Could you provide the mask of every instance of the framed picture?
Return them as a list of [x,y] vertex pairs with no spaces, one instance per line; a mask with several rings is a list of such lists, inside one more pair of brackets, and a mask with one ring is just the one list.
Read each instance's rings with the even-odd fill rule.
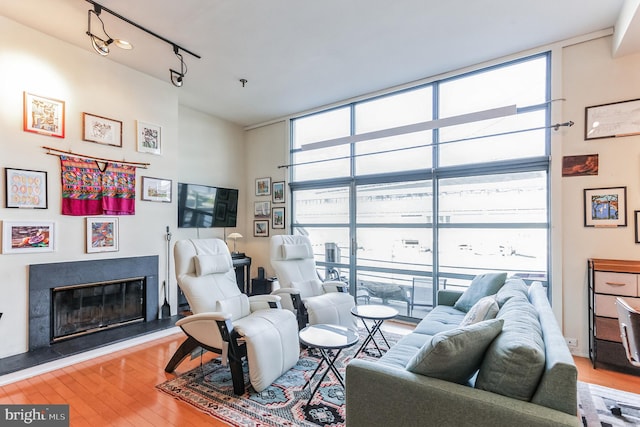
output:
[[639,227],[640,219],[640,210],[636,210],[635,212],[634,210],[635,226],[635,243],[640,243],[640,231]]
[[118,240],[118,218],[114,217],[86,217],[86,253],[108,252],[117,251],[119,250]]
[[122,147],[122,122],[117,120],[112,119],[83,112],[83,140],[113,146]]
[[622,137],[640,134],[640,99],[598,105],[585,108],[585,140],[616,137]]
[[271,179],[272,178],[269,177],[265,178],[260,178],[256,179],[255,184],[255,195],[258,196],[267,196],[271,194]]
[[65,102],[60,100],[48,98],[24,92],[23,127],[24,131],[62,138],[65,138]]
[[172,198],[172,181],[168,179],[164,179],[142,176],[142,192],[141,199],[147,201],[162,202],[166,202],[170,203]]
[[55,223],[50,221],[34,222],[10,221],[3,221],[3,254],[10,254],[44,252],[53,252],[55,247]]
[[285,203],[285,182],[283,181],[277,181],[279,182],[274,182],[272,186],[272,197],[273,203]]
[[257,202],[254,202],[254,216],[257,218],[269,218],[271,214],[271,205],[269,201],[261,201]]
[[284,229],[285,227],[285,208],[283,207],[274,207],[272,211],[272,228],[275,229]]
[[47,194],[47,172],[18,169],[5,168],[5,208],[24,208],[47,209],[48,205]]
[[626,210],[626,187],[610,187],[608,188],[584,189],[584,227],[615,227],[627,225]]
[[161,126],[140,121],[137,121],[137,151],[142,152],[149,153],[158,155],[162,155]]
[[598,175],[599,159],[598,154],[592,154],[588,155],[564,156],[562,160],[562,176],[565,177]]
[[269,235],[269,221],[267,220],[255,220],[254,223],[254,237],[268,237]]

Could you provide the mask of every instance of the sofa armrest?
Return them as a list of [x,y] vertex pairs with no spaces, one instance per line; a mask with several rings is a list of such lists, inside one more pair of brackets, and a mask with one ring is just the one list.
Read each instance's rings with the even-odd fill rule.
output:
[[578,417],[542,406],[482,390],[412,373],[403,369],[397,369],[383,363],[354,359],[346,367],[346,426],[352,427],[388,426],[392,425],[413,426],[435,425],[440,426],[466,426],[477,425],[480,419],[484,425],[564,426],[580,426]]
[[349,293],[349,288],[348,284],[345,283],[340,281],[325,281],[327,282],[323,282],[322,286],[324,293],[335,292]]
[[440,305],[453,306],[463,293],[463,291],[451,290],[439,289],[437,295],[437,304]]

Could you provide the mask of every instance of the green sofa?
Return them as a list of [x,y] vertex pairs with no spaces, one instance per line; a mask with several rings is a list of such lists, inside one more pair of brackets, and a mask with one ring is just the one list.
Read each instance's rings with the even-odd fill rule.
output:
[[577,370],[550,306],[544,289],[539,282],[528,286],[519,279],[505,280],[495,295],[497,313],[494,320],[485,321],[502,324],[502,329],[481,353],[479,359],[480,366],[470,379],[463,384],[443,379],[446,375],[414,373],[408,369],[426,343],[431,343],[433,335],[453,333],[467,314],[454,306],[463,293],[444,289],[438,293],[438,305],[418,324],[413,332],[404,337],[377,361],[354,359],[346,367],[346,423],[347,427],[398,426],[576,426],[581,425],[577,416]]

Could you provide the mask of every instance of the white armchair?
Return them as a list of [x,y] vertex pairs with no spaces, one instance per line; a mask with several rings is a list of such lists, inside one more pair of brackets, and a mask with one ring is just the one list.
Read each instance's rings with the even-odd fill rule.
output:
[[[325,323],[340,325],[357,330],[355,318],[351,313],[351,308],[356,305],[353,296],[349,294],[348,285],[339,281],[330,281],[322,282],[318,275],[312,249],[311,243],[308,237],[300,235],[276,235],[271,238],[270,245],[270,259],[271,265],[274,269],[281,288],[273,293],[286,297],[291,293],[298,293],[303,305],[297,308],[301,311],[305,311],[308,315],[308,324],[315,324]],[[283,308],[289,305],[283,303]]]
[[295,317],[290,311],[281,309],[279,295],[263,295],[248,297],[239,290],[229,251],[225,243],[220,238],[177,241],[174,248],[177,281],[189,304],[193,314],[179,320],[176,325],[180,326],[187,336],[165,368],[165,372],[173,372],[178,364],[199,347],[221,354],[223,364],[229,363],[235,394],[244,393],[243,358],[247,358],[251,385],[259,393],[298,362],[299,354],[298,328]]

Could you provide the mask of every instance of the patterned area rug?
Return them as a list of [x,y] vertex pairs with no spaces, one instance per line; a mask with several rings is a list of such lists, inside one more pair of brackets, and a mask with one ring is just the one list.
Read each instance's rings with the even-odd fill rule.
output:
[[[305,406],[316,383],[313,379],[310,386],[305,385],[321,358],[317,350],[303,350],[297,364],[262,392],[258,393],[250,386],[246,362],[244,367],[246,392],[240,396],[234,395],[230,372],[228,368],[221,365],[219,359],[215,359],[176,378],[155,386],[160,390],[174,397],[184,401],[217,418],[234,426],[248,427],[253,426],[343,426],[345,414],[345,397],[344,390],[332,372],[328,373],[309,406]],[[339,371],[344,375],[345,368],[365,338],[367,332],[360,331],[360,341],[352,347],[343,350],[335,364]],[[367,349],[359,354],[357,358],[376,360],[378,355],[377,350],[370,344]],[[398,341],[402,336],[387,332],[383,333],[391,345]],[[315,379],[321,377],[319,372]],[[322,370],[327,367],[324,363]]]
[[[640,395],[621,391],[588,383],[578,382],[578,390],[579,410],[584,427],[613,427],[640,426]],[[610,409],[615,406],[621,408],[621,415],[614,415]]]

